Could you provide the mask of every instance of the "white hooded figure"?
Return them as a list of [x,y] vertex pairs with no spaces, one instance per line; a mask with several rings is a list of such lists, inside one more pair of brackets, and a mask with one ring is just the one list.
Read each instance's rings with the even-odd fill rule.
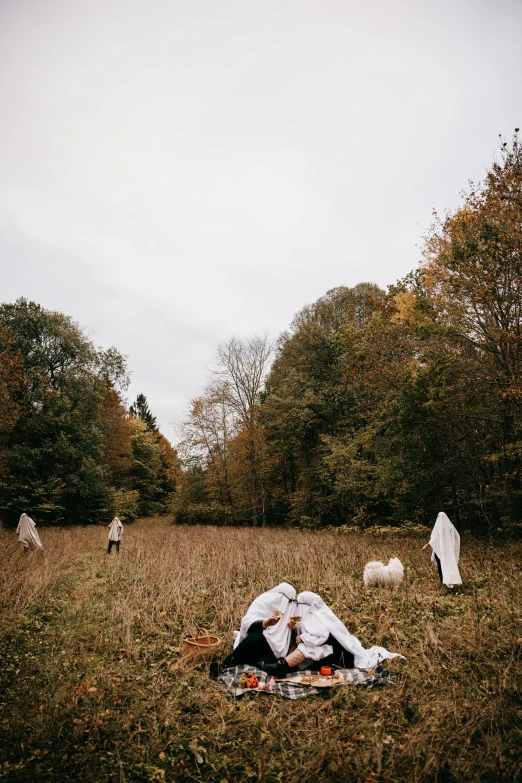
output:
[[38,535],[35,522],[25,513],[23,513],[20,518],[16,531],[18,535],[18,541],[23,544],[24,550],[26,553],[31,546],[43,552],[43,546]]
[[258,596],[251,604],[241,622],[240,631],[236,635],[234,643],[234,649],[245,639],[251,626],[255,622],[262,621],[273,616],[275,611],[283,614],[277,623],[262,631],[276,658],[281,658],[287,654],[291,641],[291,630],[287,627],[291,616],[297,615],[296,604],[296,591],[289,583],[281,583],[274,588]]
[[450,588],[462,584],[461,578],[458,567],[458,563],[460,551],[460,535],[445,513],[439,511],[430,539],[429,544],[432,548],[432,562],[437,563],[437,557],[440,563],[441,575],[441,580],[443,584]]
[[123,525],[118,517],[114,517],[109,526],[109,530],[108,537],[109,541],[108,550],[108,554],[110,554],[113,545],[116,545],[117,550],[119,553],[120,544],[122,536],[123,530]]
[[310,630],[314,634],[323,628],[336,639],[343,648],[353,654],[355,667],[361,669],[372,669],[385,659],[391,659],[396,657],[405,658],[398,653],[392,653],[379,646],[374,646],[366,650],[357,638],[350,633],[342,622],[324,602],[318,594],[306,591],[298,595],[297,600],[298,613],[302,616],[303,620],[298,625],[298,633],[303,639],[303,634]]
[[319,598],[316,594],[309,592],[304,592],[298,595],[297,604],[297,615],[302,618],[297,624],[297,649],[303,654],[305,659],[298,665],[302,669],[306,669],[314,662],[320,661],[333,653],[333,647],[327,643],[330,633],[328,626],[317,611],[315,598]]
[[391,558],[386,567],[381,561],[372,561],[366,564],[363,574],[363,579],[365,586],[386,585],[390,585],[395,586],[399,585],[402,581],[404,573],[404,568],[399,558]]

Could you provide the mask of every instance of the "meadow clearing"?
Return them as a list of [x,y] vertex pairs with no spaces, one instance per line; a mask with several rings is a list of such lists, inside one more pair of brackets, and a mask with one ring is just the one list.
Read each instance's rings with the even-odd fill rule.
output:
[[[462,536],[461,570],[464,586],[453,594],[440,587],[435,567],[420,546],[428,539],[412,536],[173,526],[161,518],[141,520],[125,528],[121,553],[106,556],[106,528],[40,529],[46,553],[23,555],[12,531],[0,530],[1,571],[0,576],[0,779],[7,781],[116,781],[199,781],[206,783],[244,781],[366,781],[519,781],[522,777],[522,627],[521,543],[493,545]],[[183,641],[201,625],[225,639],[224,654],[231,649],[233,631],[250,601],[260,592],[282,581],[320,593],[364,645],[379,644],[403,653],[408,660],[388,662],[397,686],[373,690],[345,686],[328,695],[293,701],[255,693],[236,700],[216,689],[205,665],[178,661]],[[366,561],[399,556],[405,566],[405,578],[399,589],[363,588],[362,571]]]

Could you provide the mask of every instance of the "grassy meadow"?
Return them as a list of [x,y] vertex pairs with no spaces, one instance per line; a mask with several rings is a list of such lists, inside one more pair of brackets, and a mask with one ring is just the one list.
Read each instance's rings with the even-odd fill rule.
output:
[[[106,528],[40,529],[46,552],[23,555],[14,533],[0,529],[0,660],[0,781],[115,781],[198,781],[205,783],[243,781],[317,783],[324,781],[517,781],[522,779],[522,616],[521,543],[495,547],[463,536],[461,562],[464,586],[453,594],[441,587],[428,551],[420,552],[423,538],[272,530],[175,527],[166,519],[147,519],[125,527],[121,553],[106,556]],[[294,701],[254,693],[236,701],[215,689],[205,665],[178,661],[183,639],[201,625],[225,639],[224,654],[231,649],[232,634],[251,599],[282,580],[320,593],[364,645],[380,644],[406,655],[407,660],[388,663],[397,687],[369,690],[345,686],[329,695]],[[405,578],[399,589],[363,588],[362,571],[366,561],[399,556],[405,566]]]

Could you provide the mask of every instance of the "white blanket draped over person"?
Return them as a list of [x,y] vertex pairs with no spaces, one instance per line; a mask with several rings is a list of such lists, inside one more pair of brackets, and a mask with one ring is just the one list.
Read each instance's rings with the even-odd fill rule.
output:
[[109,541],[113,541],[117,542],[121,541],[123,530],[123,523],[116,517],[110,522],[108,536]]
[[315,610],[315,602],[312,596],[319,598],[315,593],[305,592],[299,595],[297,601],[297,614],[302,618],[297,623],[297,650],[301,651],[306,659],[298,667],[307,669],[311,662],[319,661],[333,654],[333,647],[327,643],[330,633],[328,626],[323,622],[320,616]]
[[317,639],[319,634],[324,635],[324,628],[327,632],[327,638],[331,634],[344,649],[352,653],[354,657],[354,667],[362,669],[371,669],[384,659],[390,659],[398,657],[405,658],[398,653],[393,653],[380,646],[374,646],[368,649],[364,648],[359,640],[349,632],[344,624],[324,602],[318,594],[306,591],[299,594],[297,598],[297,612],[303,619],[298,624],[298,634],[303,640],[303,635],[310,631]]
[[265,620],[273,616],[275,611],[283,612],[280,620],[275,624],[263,630],[263,633],[277,659],[286,655],[291,643],[291,630],[287,627],[291,616],[296,614],[296,591],[290,584],[283,582],[272,589],[263,593],[252,602],[241,622],[240,630],[234,641],[234,650],[246,637],[250,626],[255,622]]
[[43,547],[36,529],[36,523],[26,513],[22,513],[16,531],[18,535],[18,541],[23,544],[25,550],[32,546],[41,551],[43,551]]
[[448,517],[444,512],[439,512],[430,539],[429,544],[432,548],[432,562],[437,563],[435,555],[439,558],[442,574],[442,581],[447,587],[452,588],[453,586],[462,584],[462,580],[459,572],[458,563],[460,551],[460,535]]

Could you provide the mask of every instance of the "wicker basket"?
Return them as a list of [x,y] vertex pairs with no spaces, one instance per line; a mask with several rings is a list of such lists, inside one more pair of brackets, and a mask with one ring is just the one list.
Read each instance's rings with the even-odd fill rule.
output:
[[182,657],[210,657],[218,650],[223,641],[218,637],[210,634],[204,629],[198,629],[196,636],[185,640],[182,652]]

